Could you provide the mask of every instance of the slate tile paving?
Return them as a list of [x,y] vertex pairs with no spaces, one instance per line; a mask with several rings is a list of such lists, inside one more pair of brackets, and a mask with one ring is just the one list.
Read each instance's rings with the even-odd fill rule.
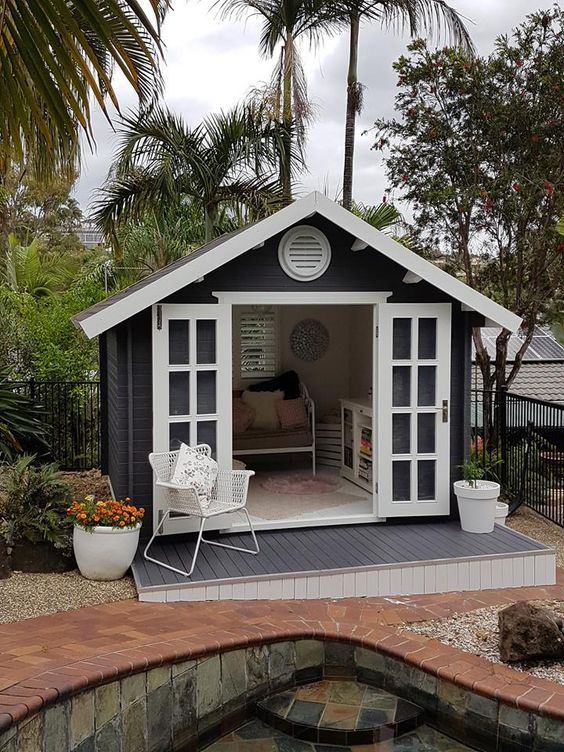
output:
[[242,727],[206,748],[206,752],[471,752],[471,748],[449,738],[427,726],[422,726],[415,731],[396,739],[385,742],[365,745],[343,746],[320,744],[297,740],[257,720],[251,720]]
[[324,680],[269,696],[258,703],[259,707],[270,714],[294,723],[323,728],[348,730],[371,729],[388,724],[392,724],[418,718],[421,711],[417,706],[385,691],[356,681],[332,680]]

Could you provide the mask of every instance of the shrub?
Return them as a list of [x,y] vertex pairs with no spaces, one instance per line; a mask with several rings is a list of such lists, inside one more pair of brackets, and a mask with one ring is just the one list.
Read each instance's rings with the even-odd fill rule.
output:
[[27,450],[44,452],[48,448],[45,441],[47,434],[48,428],[43,421],[44,416],[41,408],[26,396],[17,393],[6,379],[6,374],[0,371],[0,461],[13,461],[17,455]]
[[24,455],[11,465],[5,467],[0,478],[0,487],[2,494],[0,501],[0,533],[9,545],[24,542],[36,543],[47,542],[53,544],[56,548],[67,549],[70,553],[72,525],[66,513],[70,496],[70,488],[55,463],[34,466],[35,455]]

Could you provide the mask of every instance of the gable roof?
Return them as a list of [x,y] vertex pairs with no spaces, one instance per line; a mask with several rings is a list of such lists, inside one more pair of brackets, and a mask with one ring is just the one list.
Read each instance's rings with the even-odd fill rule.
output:
[[73,320],[91,338],[96,336],[206,275],[295,224],[317,213],[355,237],[359,243],[373,248],[401,266],[463,304],[465,308],[482,314],[488,323],[516,331],[522,319],[415,253],[318,192],[313,192],[272,215],[238,230],[215,239],[197,250],[125,289],[78,314]]

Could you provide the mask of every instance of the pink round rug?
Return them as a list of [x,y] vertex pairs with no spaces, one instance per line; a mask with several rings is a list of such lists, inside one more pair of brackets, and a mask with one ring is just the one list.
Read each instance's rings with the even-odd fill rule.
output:
[[262,483],[262,487],[269,492],[277,494],[298,495],[310,495],[330,493],[336,491],[341,485],[339,479],[325,476],[294,475],[290,476],[276,477],[271,477]]

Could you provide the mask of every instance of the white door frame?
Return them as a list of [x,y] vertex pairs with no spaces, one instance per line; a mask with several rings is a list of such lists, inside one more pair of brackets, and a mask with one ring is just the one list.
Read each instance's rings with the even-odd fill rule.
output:
[[281,292],[255,291],[250,292],[228,291],[213,291],[212,295],[222,304],[239,305],[352,305],[372,305],[386,302],[393,292],[389,291],[367,292]]
[[[260,291],[245,292],[235,291],[213,291],[212,295],[222,304],[235,305],[278,305],[282,306],[299,305],[321,305],[325,306],[340,305],[364,305],[373,307],[373,326],[377,327],[377,317],[378,305],[386,302],[393,293],[392,291],[337,291],[333,292],[299,291],[286,292]],[[377,506],[377,477],[374,481],[375,487],[373,495],[373,513],[369,515],[362,514],[345,517],[332,517],[312,519],[301,518],[260,522],[253,522],[255,529],[286,529],[302,527],[312,527],[321,525],[337,525],[379,522]],[[373,346],[373,384],[375,378],[376,344]],[[373,389],[373,402],[375,408],[377,396]],[[231,529],[244,528],[236,522]]]

